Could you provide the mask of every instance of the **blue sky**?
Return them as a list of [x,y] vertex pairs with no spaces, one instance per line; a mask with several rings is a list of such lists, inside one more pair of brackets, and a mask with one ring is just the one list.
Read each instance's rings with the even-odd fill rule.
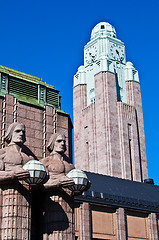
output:
[[0,0],[0,64],[6,66],[38,76],[48,83],[53,85],[59,90],[62,97],[62,109],[70,114],[72,119],[72,96],[73,76],[76,72],[79,66],[83,64],[83,49],[85,44],[89,41],[92,28],[98,23],[103,21],[108,22],[114,26],[117,33],[117,37],[125,43],[127,60],[133,62],[135,68],[139,71],[141,85],[146,141],[149,175],[150,178],[154,178],[155,183],[159,185],[159,179],[158,175],[159,167],[159,108],[158,104],[159,92],[159,68],[158,64],[159,52],[159,4],[158,0],[145,1],[117,0],[112,1],[102,0],[95,1],[86,0],[74,1],[38,0]]

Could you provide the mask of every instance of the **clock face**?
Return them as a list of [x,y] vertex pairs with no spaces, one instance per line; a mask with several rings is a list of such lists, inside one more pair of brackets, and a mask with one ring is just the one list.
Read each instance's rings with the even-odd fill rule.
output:
[[95,62],[95,61],[97,57],[97,50],[95,45],[92,46],[86,50],[85,55],[85,59],[87,64],[94,62]]
[[112,43],[110,47],[110,58],[114,60],[116,60],[122,62],[125,58],[125,54],[124,47],[120,45],[118,45],[114,43]]

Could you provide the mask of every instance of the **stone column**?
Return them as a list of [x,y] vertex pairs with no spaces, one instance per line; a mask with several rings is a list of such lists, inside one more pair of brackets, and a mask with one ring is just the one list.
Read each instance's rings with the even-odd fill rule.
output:
[[120,152],[119,139],[118,111],[117,106],[117,99],[116,84],[115,75],[109,72],[101,72],[95,76],[95,92],[96,98],[95,102],[96,110],[95,117],[96,115],[96,140],[97,144],[96,146],[97,150],[98,168],[98,173],[111,176],[118,177],[122,177],[121,162]]
[[[86,107],[87,103],[87,91],[86,84],[82,84],[75,86],[73,89],[73,104],[74,122],[74,151],[75,165],[77,169],[81,169],[89,171],[90,170],[86,167],[88,164],[88,156],[85,150],[85,143],[83,139],[84,133],[83,118],[83,112],[82,110]],[[86,160],[85,161],[81,161],[81,154],[84,157],[82,158]]]
[[138,82],[132,81],[128,81],[126,82],[127,94],[127,103],[130,105],[135,107],[136,111],[136,115],[137,131],[138,139],[136,139],[138,142],[139,160],[135,163],[139,165],[138,169],[140,169],[140,174],[138,174],[138,171],[135,171],[135,175],[136,175],[134,179],[136,181],[143,181],[143,180],[148,178],[147,162],[146,153],[145,138],[144,127],[143,116],[142,101],[141,96],[140,83]]
[[2,240],[9,239],[16,240],[21,239],[26,240],[30,240],[31,228],[31,198],[29,190],[25,186],[20,184],[21,183],[13,183],[6,185],[0,186],[0,215],[1,219],[0,228],[0,239],[4,239]]
[[159,238],[158,233],[158,229],[157,218],[156,213],[151,213],[149,216],[149,228],[150,236],[150,240],[158,240]]
[[80,207],[80,238],[78,239],[83,240],[89,240],[93,239],[91,237],[91,212],[89,203],[87,203],[83,202]]
[[116,213],[117,215],[117,240],[127,240],[126,228],[126,224],[125,211],[123,208],[119,208]]

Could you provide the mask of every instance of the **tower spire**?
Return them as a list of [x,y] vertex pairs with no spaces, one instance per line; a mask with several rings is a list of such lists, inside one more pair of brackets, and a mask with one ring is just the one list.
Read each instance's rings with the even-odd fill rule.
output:
[[117,39],[115,28],[110,24],[105,22],[101,22],[94,27],[91,34],[91,38],[84,48],[84,65],[79,67],[77,72],[74,77],[74,87],[73,91],[74,97],[74,123],[75,145],[75,159],[76,167],[89,171],[123,178],[137,181],[141,181],[147,177],[147,166],[144,131],[142,107],[141,95],[138,71],[134,68],[132,63],[126,61],[125,45],[121,40]]

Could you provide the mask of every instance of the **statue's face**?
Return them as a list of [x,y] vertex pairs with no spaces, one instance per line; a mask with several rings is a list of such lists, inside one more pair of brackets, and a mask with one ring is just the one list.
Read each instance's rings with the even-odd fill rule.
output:
[[66,149],[66,143],[65,136],[61,135],[59,135],[56,139],[54,144],[54,148],[53,151],[56,152],[60,153],[64,153]]
[[22,144],[24,143],[25,135],[25,130],[24,126],[23,126],[20,124],[18,124],[13,131],[12,136],[11,143]]

